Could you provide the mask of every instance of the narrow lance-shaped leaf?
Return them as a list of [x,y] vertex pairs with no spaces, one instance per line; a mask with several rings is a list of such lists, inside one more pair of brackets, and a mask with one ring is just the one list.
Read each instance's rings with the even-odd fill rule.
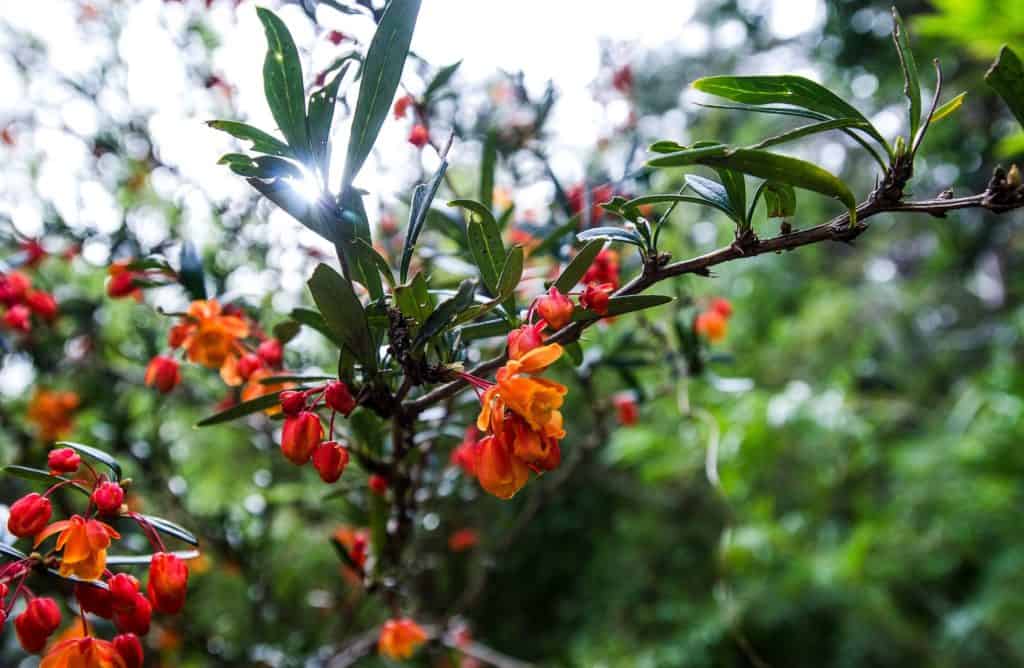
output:
[[758,188],[749,213],[748,218],[752,220],[760,196],[764,198],[767,218],[783,218],[795,215],[796,203],[796,195],[792,186],[776,182],[764,181]]
[[441,68],[428,85],[424,92],[423,96],[424,100],[429,101],[435,93],[446,85],[451,79],[461,65],[462,61],[461,60]]
[[644,242],[642,237],[635,232],[609,226],[602,226],[583,231],[576,235],[577,240],[586,242],[599,239],[627,243],[637,246],[642,249],[644,248]]
[[[5,473],[29,481],[42,483],[49,487],[62,482],[65,482],[70,479],[60,476],[55,476],[44,470],[18,465],[6,465],[1,470]],[[70,487],[88,496],[90,495],[90,491],[76,484],[70,485]]]
[[361,239],[356,241],[360,246],[365,258],[369,258],[374,264],[379,272],[391,287],[396,286],[396,281],[390,266],[385,258],[374,248]]
[[316,268],[308,283],[311,293],[327,325],[360,362],[372,370],[376,370],[377,360],[363,307],[353,290],[351,284],[330,267],[321,263]]
[[607,316],[602,316],[578,307],[573,314],[573,321],[590,320],[611,316],[616,316],[662,305],[673,301],[673,297],[658,295],[630,295],[609,298]]
[[257,14],[263,24],[268,44],[263,70],[265,96],[274,118],[294,152],[302,159],[309,155],[309,144],[306,123],[305,98],[301,65],[295,44],[284,22],[269,10],[257,7]]
[[962,92],[937,108],[932,117],[932,121],[933,123],[949,116],[958,110],[962,105],[968,92]]
[[862,120],[852,118],[840,118],[805,125],[766,139],[751,147],[761,149],[776,145],[793,141],[816,134],[832,130],[840,130],[846,128],[854,128],[867,129]]
[[193,300],[201,300],[206,299],[207,295],[205,283],[205,276],[201,260],[193,243],[189,241],[184,241],[181,247],[179,257],[179,279],[186,291]]
[[476,282],[468,278],[461,283],[457,292],[454,296],[442,302],[438,306],[427,318],[419,330],[413,344],[414,349],[421,347],[430,339],[444,330],[455,318],[461,312],[473,305],[473,299],[476,288]]
[[909,35],[897,9],[892,7],[893,23],[893,38],[896,45],[905,81],[904,91],[909,103],[910,139],[915,138],[921,122],[922,114],[921,91],[918,68],[909,43]]
[[580,280],[593,263],[597,256],[604,247],[606,242],[602,239],[597,239],[588,243],[572,258],[552,285],[562,293],[568,293]]
[[167,535],[170,535],[194,546],[198,545],[198,540],[191,532],[177,524],[163,518],[150,515],[141,515],[141,517],[158,531]]
[[497,296],[513,295],[515,289],[518,285],[521,279],[523,271],[525,255],[524,250],[521,246],[514,246],[508,253],[498,279],[497,292]]
[[404,283],[407,279],[409,269],[414,250],[427,219],[428,212],[444,177],[448,164],[446,160],[442,159],[441,163],[430,181],[426,184],[420,184],[414,191],[410,211],[410,217],[406,235],[400,267],[399,280]]
[[279,404],[279,392],[270,393],[251,400],[239,403],[225,410],[198,421],[195,427],[205,427],[230,421],[270,408]]
[[334,332],[330,330],[325,321],[320,313],[314,310],[300,307],[297,307],[290,312],[289,316],[294,320],[319,332],[336,345],[341,346],[341,342]]
[[244,154],[234,153],[224,154],[218,161],[218,164],[226,165],[236,174],[249,178],[269,179],[278,178],[302,178],[302,173],[295,164],[288,160],[274,156],[262,156],[252,157]]
[[1002,98],[1020,123],[1024,127],[1024,66],[1015,51],[1004,44],[997,59],[985,75],[985,80]]
[[226,132],[239,139],[252,142],[251,150],[283,157],[296,157],[294,152],[288,145],[269,134],[259,129],[244,123],[224,120],[214,120],[206,123],[212,128]]
[[480,171],[480,201],[487,210],[493,209],[493,200],[494,180],[497,158],[497,131],[492,128],[487,133],[483,144]]
[[330,156],[330,134],[339,87],[348,67],[346,63],[327,85],[311,94],[308,105],[307,129],[313,159],[325,177],[329,170]]
[[373,260],[365,255],[357,242],[361,240],[372,247],[372,241],[367,214],[362,200],[362,196],[355,188],[348,188],[343,194],[340,204],[340,213],[334,222],[339,239],[335,241],[336,249],[344,271],[347,267],[347,278],[358,281],[364,285],[373,300],[380,299],[383,294],[382,284]]
[[471,200],[456,200],[449,202],[449,206],[456,206],[467,209],[472,212],[467,227],[467,237],[471,252],[480,270],[484,284],[492,296],[498,293],[497,285],[500,269],[504,264],[506,255],[499,227],[491,211],[478,202]]
[[355,110],[352,119],[352,127],[342,182],[342,191],[349,187],[360,170],[374,143],[387,115],[400,81],[419,10],[422,0],[391,0],[381,18],[364,60],[359,91]]
[[710,202],[714,206],[724,212],[736,222],[742,222],[742,210],[735,210],[726,187],[710,179],[688,173],[684,178],[691,191]]

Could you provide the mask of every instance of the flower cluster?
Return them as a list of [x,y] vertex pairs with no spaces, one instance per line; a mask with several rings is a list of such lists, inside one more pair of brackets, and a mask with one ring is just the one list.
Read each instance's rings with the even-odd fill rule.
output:
[[[286,416],[282,430],[281,449],[286,458],[295,465],[302,466],[311,460],[323,481],[327,483],[334,483],[340,478],[350,460],[347,445],[334,440],[334,427],[336,414],[340,413],[347,418],[358,404],[346,384],[340,380],[333,380],[324,385],[303,391],[289,390],[280,393],[281,408]],[[317,411],[319,406],[324,406],[330,410],[329,429],[329,438],[325,440],[325,432]]]
[[710,342],[715,343],[720,341],[726,336],[728,321],[733,311],[731,303],[723,298],[713,298],[705,310],[698,314],[694,321],[694,331],[699,335],[705,338]]
[[31,332],[33,325],[33,315],[38,322],[51,323],[59,316],[58,305],[54,297],[48,292],[33,288],[31,279],[23,273],[16,271],[0,274],[0,303],[5,309],[2,319],[3,325],[12,331],[24,333]]
[[[124,483],[100,473],[73,448],[63,446],[48,453],[48,470],[57,482],[43,493],[29,493],[11,505],[7,528],[12,535],[33,541],[31,554],[0,568],[0,626],[6,620],[19,597],[25,598],[26,609],[14,619],[15,632],[25,652],[40,653],[61,624],[61,610],[55,599],[35,596],[25,585],[29,575],[36,570],[54,573],[75,583],[74,594],[81,616],[81,632],[70,631],[49,648],[40,665],[49,668],[71,668],[75,666],[123,668],[142,668],[143,650],[139,638],[149,633],[153,612],[171,615],[179,613],[184,606],[189,572],[185,562],[177,555],[167,551],[153,523],[143,515],[130,511],[125,503]],[[108,569],[108,548],[122,536],[108,521],[130,519],[143,530],[154,550],[149,563],[147,587],[143,593],[138,579],[127,573],[114,573]],[[67,486],[89,495],[89,503],[85,514],[73,514],[68,519],[51,522],[53,511],[50,495]],[[92,637],[87,614],[110,620],[120,634],[111,641]],[[49,549],[43,547],[52,536],[57,538]]]

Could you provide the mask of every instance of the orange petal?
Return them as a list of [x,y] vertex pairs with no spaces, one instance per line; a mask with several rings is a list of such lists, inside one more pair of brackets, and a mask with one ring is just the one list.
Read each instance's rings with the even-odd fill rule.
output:
[[70,526],[71,522],[68,520],[63,520],[52,523],[41,531],[35,538],[34,548],[39,545],[50,536],[63,531]]
[[559,359],[562,354],[563,350],[559,344],[555,343],[536,348],[527,353],[518,360],[519,369],[523,372],[528,373],[535,373],[544,369],[552,364]]

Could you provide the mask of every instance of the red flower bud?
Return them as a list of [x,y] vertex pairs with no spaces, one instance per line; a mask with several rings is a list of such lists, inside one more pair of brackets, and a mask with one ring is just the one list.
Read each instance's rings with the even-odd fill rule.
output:
[[136,598],[139,592],[139,581],[134,577],[125,573],[118,573],[111,576],[107,582],[111,597],[113,608],[118,611],[125,612],[131,612],[135,605]]
[[166,552],[161,552],[154,555],[151,561],[147,591],[154,608],[159,612],[166,614],[177,614],[184,605],[186,595],[189,572],[185,562],[173,554]]
[[45,258],[47,254],[45,250],[38,240],[32,239],[26,241],[21,244],[21,250],[26,254],[25,265],[31,267],[35,267]]
[[60,474],[73,473],[78,469],[81,463],[81,458],[79,454],[71,448],[60,448],[51,451],[48,455],[48,465],[52,475],[56,475]]
[[612,84],[615,89],[623,94],[627,94],[632,90],[633,84],[633,76],[632,71],[629,65],[625,65],[613,72]]
[[75,595],[78,602],[83,611],[94,614],[106,619],[111,619],[113,612],[113,601],[110,592],[106,589],[85,583],[76,583],[74,591]]
[[52,512],[52,506],[50,500],[37,493],[31,493],[17,500],[11,507],[8,522],[8,531],[17,537],[27,537],[36,535],[44,529],[49,522]]
[[396,119],[405,118],[408,108],[413,104],[414,100],[411,95],[406,95],[396,100],[393,109],[393,114]]
[[42,291],[30,291],[26,297],[26,304],[30,310],[43,319],[49,321],[54,320],[58,314],[58,308],[56,300],[50,293]]
[[172,348],[179,348],[188,336],[190,332],[190,323],[180,323],[170,328],[168,335],[168,345]]
[[118,298],[128,296],[137,290],[135,283],[136,274],[133,272],[125,270],[111,275],[107,285],[107,294],[112,298]]
[[248,380],[252,373],[263,367],[263,361],[258,354],[248,353],[240,358],[237,363],[237,369],[239,374],[243,379]]
[[308,462],[314,450],[323,439],[324,433],[319,417],[315,413],[308,411],[301,411],[297,415],[285,419],[282,435],[281,449],[288,460],[297,465],[303,465]]
[[710,303],[710,309],[717,312],[725,318],[729,318],[732,314],[733,308],[729,300],[719,297],[713,299]]
[[16,304],[8,309],[3,318],[5,325],[10,329],[27,333],[31,330],[30,310],[24,304]]
[[630,426],[634,425],[638,422],[639,410],[636,402],[630,395],[620,394],[613,397],[613,403],[616,409],[619,423],[624,426]]
[[567,325],[571,320],[573,312],[573,303],[553,285],[546,295],[538,298],[536,302],[536,310],[552,329],[558,330]]
[[699,314],[695,320],[694,325],[694,329],[696,333],[706,338],[711,342],[716,342],[724,338],[727,332],[727,320],[718,310],[710,310]]
[[409,143],[419,148],[421,148],[429,142],[429,131],[423,124],[415,124],[411,130],[408,139]]
[[387,478],[378,474],[369,475],[368,483],[370,490],[375,494],[381,496],[386,495],[389,484]]
[[144,654],[142,646],[138,636],[133,633],[125,633],[114,637],[113,642],[114,647],[125,663],[125,668],[142,668],[144,661]]
[[328,407],[343,414],[347,418],[356,407],[356,402],[352,396],[348,387],[343,381],[338,380],[327,383],[325,394],[325,401]]
[[174,358],[163,355],[159,355],[152,358],[146,370],[144,381],[147,386],[156,388],[161,394],[166,394],[172,391],[179,383],[181,379],[179,365]]
[[335,441],[328,441],[320,444],[313,453],[312,462],[324,483],[334,483],[340,478],[349,461],[349,454],[346,448]]
[[280,341],[276,339],[267,339],[258,346],[257,353],[266,365],[273,368],[278,368],[282,364],[283,358],[283,347]]
[[580,299],[581,306],[599,315],[607,315],[610,297],[613,287],[610,283],[607,283],[598,285],[594,284],[589,284],[585,287],[584,292]]
[[479,535],[476,530],[469,528],[464,528],[453,533],[449,538],[448,545],[451,552],[462,552],[470,549],[476,546],[479,541]]
[[11,272],[7,274],[0,274],[0,302],[8,306],[10,306],[22,301],[31,286],[31,280],[26,276],[19,272]]
[[305,392],[291,390],[287,390],[280,393],[279,397],[283,412],[287,415],[296,415],[305,408],[306,400]]
[[131,608],[118,608],[115,603],[114,616],[114,622],[117,629],[122,633],[131,633],[141,636],[146,635],[149,631],[151,622],[153,607],[149,600],[142,593],[135,593]]
[[6,611],[2,608],[0,608],[0,631],[4,627],[7,619],[7,615]]
[[22,647],[29,653],[38,653],[43,649],[49,636],[59,627],[61,620],[61,613],[55,599],[36,597],[29,602],[25,611],[16,618],[14,622],[17,636]]
[[339,45],[345,39],[345,35],[341,32],[336,30],[331,30],[327,35],[328,40],[335,45]]
[[91,498],[100,513],[108,515],[114,515],[119,513],[124,499],[124,490],[117,482],[106,481],[99,484],[94,491]]
[[538,323],[533,325],[524,325],[519,328],[509,332],[507,339],[508,349],[508,355],[510,359],[517,360],[527,353],[543,344],[543,337],[541,333],[544,327],[544,323]]

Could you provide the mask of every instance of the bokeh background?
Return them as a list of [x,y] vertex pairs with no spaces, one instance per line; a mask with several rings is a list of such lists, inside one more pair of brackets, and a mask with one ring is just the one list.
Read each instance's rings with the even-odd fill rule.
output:
[[[1024,264],[1024,218],[963,212],[944,219],[879,216],[853,247],[830,245],[725,264],[710,278],[686,277],[665,288],[678,305],[587,332],[588,361],[567,413],[566,474],[504,503],[485,496],[449,466],[443,450],[418,524],[416,569],[409,575],[418,617],[429,621],[458,612],[479,641],[524,661],[564,666],[1024,666],[1024,546],[1020,521],[1024,500]],[[225,117],[273,128],[259,79],[265,45],[252,1],[50,0],[6,3],[0,18],[0,233],[6,265],[18,264],[24,239],[39,239],[49,254],[31,275],[58,297],[63,317],[25,341],[4,335],[0,390],[0,461],[39,464],[49,444],[26,408],[40,389],[76,391],[81,400],[69,435],[119,454],[132,473],[145,508],[194,527],[205,547],[185,614],[150,635],[152,666],[341,666],[340,652],[387,615],[346,573],[329,539],[340,528],[365,522],[365,482],[352,475],[330,497],[311,471],[294,470],[276,454],[273,423],[260,419],[198,431],[192,426],[225,396],[219,379],[190,368],[178,393],[160,398],[141,383],[146,362],[162,350],[169,321],[153,309],[180,310],[186,298],[175,288],[147,290],[145,303],[105,298],[104,283],[111,260],[160,253],[174,258],[183,239],[197,244],[217,294],[243,303],[268,324],[308,301],[303,284],[314,263],[332,250],[215,161],[236,145],[203,121]],[[548,94],[554,102],[537,137],[504,147],[496,185],[523,230],[564,220],[555,184],[614,182],[639,194],[679,182],[629,179],[653,139],[754,141],[782,127],[778,119],[703,108],[687,83],[710,74],[791,72],[811,76],[856,103],[888,137],[905,131],[902,88],[887,2],[791,0],[484,3],[465,0],[426,1],[403,85],[417,95],[441,65],[464,61],[431,117],[435,139],[455,130],[452,183],[471,191],[485,132],[532,127]],[[1024,149],[1018,127],[981,79],[1001,43],[1024,47],[1024,7],[1013,1],[897,1],[910,26],[919,64],[940,58],[948,96],[967,90],[966,105],[930,133],[910,187],[915,196],[975,191]],[[438,155],[408,145],[409,120],[390,119],[358,185],[370,191],[370,215],[383,239],[390,224],[402,228],[410,189],[436,168]],[[370,39],[373,22],[320,3],[272,3],[293,31],[309,82],[340,55]],[[708,296],[726,296],[735,306],[728,336],[695,377],[676,374],[679,353],[664,343]],[[876,178],[871,161],[845,140],[819,134],[796,152],[843,176],[863,197]],[[732,226],[714,214],[691,208],[674,214],[667,242],[676,258],[729,243]],[[332,360],[317,334],[304,331],[288,349],[291,369],[331,369]],[[639,401],[640,422],[626,428],[590,411],[622,391]],[[434,270],[456,277],[469,271],[455,244],[436,234]],[[811,225],[836,212],[829,202],[802,194],[795,226]],[[0,664],[33,666],[5,631]],[[466,527],[478,531],[479,545],[453,553],[448,537]],[[459,654],[433,650],[420,656],[423,665],[459,665]],[[613,85],[613,74],[627,65],[635,80],[628,95]],[[0,499],[12,500],[27,489],[23,481],[4,479]],[[719,485],[704,471],[711,444],[717,445]],[[473,414],[470,401],[452,426],[451,447]]]

